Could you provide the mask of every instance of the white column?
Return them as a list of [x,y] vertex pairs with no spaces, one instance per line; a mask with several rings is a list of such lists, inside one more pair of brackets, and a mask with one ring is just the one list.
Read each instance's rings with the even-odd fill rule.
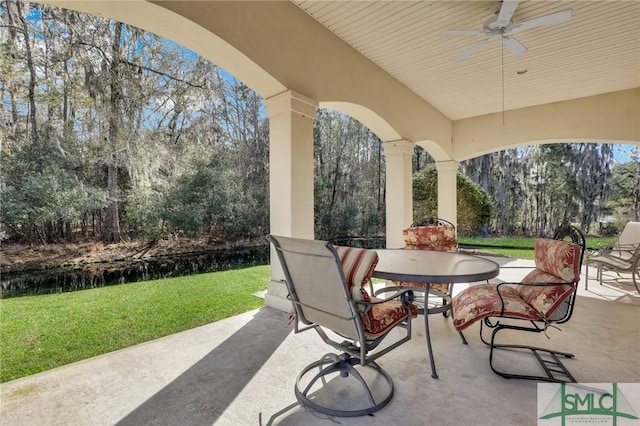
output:
[[404,248],[404,242],[402,230],[410,226],[413,221],[413,199],[412,176],[412,157],[415,144],[406,140],[383,142],[385,158],[386,172],[386,248]]
[[[265,100],[269,125],[270,151],[269,155],[270,181],[270,234],[314,239],[314,170],[313,147],[313,123],[318,105],[316,101],[292,91],[288,91]],[[270,260],[271,270],[271,279],[267,290],[266,305],[285,311],[291,311],[291,303],[286,297],[288,292],[283,281],[284,276],[275,252],[271,246]]]
[[459,163],[455,161],[441,161],[436,163],[438,190],[438,217],[446,220],[455,225],[457,231],[457,172]]

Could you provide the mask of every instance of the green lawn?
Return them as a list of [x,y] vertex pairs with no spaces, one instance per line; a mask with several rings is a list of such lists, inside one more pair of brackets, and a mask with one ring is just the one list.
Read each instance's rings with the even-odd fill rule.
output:
[[[459,244],[473,247],[479,251],[504,255],[517,258],[528,259],[533,259],[533,251],[534,243],[536,238],[532,237],[458,237]],[[594,249],[598,247],[611,244],[616,241],[617,236],[612,237],[586,237],[586,242],[587,248]]]
[[252,294],[266,288],[269,272],[269,265],[138,283],[118,285],[67,293],[4,299],[0,301],[0,340],[2,344],[0,356],[0,382],[4,382],[77,361],[206,324],[263,306],[264,301]]

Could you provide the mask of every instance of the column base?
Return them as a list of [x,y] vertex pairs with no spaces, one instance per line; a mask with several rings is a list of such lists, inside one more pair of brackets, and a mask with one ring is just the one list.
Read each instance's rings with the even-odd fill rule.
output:
[[287,297],[288,293],[285,283],[280,281],[276,281],[270,280],[265,298],[265,305],[278,310],[289,313],[293,312],[293,308],[292,303]]

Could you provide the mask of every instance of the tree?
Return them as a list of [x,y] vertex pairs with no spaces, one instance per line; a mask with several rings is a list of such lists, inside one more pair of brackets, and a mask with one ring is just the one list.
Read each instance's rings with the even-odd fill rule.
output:
[[330,239],[339,236],[367,236],[383,234],[384,214],[382,201],[384,182],[382,178],[384,171],[380,140],[368,129],[357,121],[341,113],[320,109],[317,114],[314,124],[315,190],[315,221],[316,233],[319,238]]
[[611,179],[612,173],[610,165],[613,163],[613,150],[611,145],[607,144],[576,144],[575,148],[577,152],[576,159],[573,163],[573,172],[576,176],[576,180],[579,208],[579,219],[582,229],[590,230],[592,222],[596,221],[601,211],[606,205],[611,195]]
[[175,185],[164,201],[161,216],[169,225],[170,231],[177,234],[183,233],[190,236],[206,234],[213,235],[223,235],[227,223],[231,220],[229,199],[231,196],[228,181],[225,175],[226,165],[214,158],[210,161],[202,162],[194,165],[194,170],[181,176],[176,180]]
[[[463,235],[481,235],[487,233],[489,229],[492,208],[490,199],[484,190],[458,171],[457,176],[458,234]],[[413,174],[413,188],[414,218],[437,217],[437,171],[434,165],[430,165]]]
[[[77,237],[101,239],[108,242],[131,238],[159,238],[166,234],[202,236],[215,240],[263,237],[268,231],[268,123],[260,96],[210,62],[171,42],[139,29],[99,17],[19,0],[7,0],[0,2],[0,82],[3,173],[0,180],[2,238],[31,242],[72,241]],[[499,233],[545,233],[559,221],[576,220],[587,226],[608,208],[621,210],[626,217],[638,216],[640,180],[633,166],[617,167],[610,172],[611,146],[601,145],[565,144],[505,150],[461,163],[461,171],[482,187],[495,203],[490,229]],[[383,235],[385,223],[385,164],[381,140],[358,121],[335,111],[319,110],[314,125],[315,193],[315,224],[318,238]],[[434,162],[421,148],[414,149],[414,172]],[[468,232],[486,232],[488,226],[483,222],[469,226]],[[484,209],[482,197],[470,201],[474,208]],[[462,206],[458,206],[463,217],[472,215]]]
[[499,234],[508,235],[519,234],[522,230],[522,208],[524,204],[523,180],[525,175],[523,162],[517,149],[510,149],[461,162],[460,169],[463,174],[482,187],[492,200],[493,206],[493,212],[491,224],[491,231]]
[[623,164],[619,164],[615,165],[612,172],[613,176],[613,193],[615,197],[612,203],[622,218],[627,218],[634,221],[640,221],[640,149],[636,147],[631,154],[631,161]]
[[583,230],[588,230],[592,223],[606,208],[607,201],[611,196],[611,178],[610,165],[613,159],[612,146],[605,144],[549,144],[506,150],[469,160],[461,163],[461,170],[475,182],[481,184],[494,202],[493,231],[503,234],[548,235],[560,222],[578,222]]

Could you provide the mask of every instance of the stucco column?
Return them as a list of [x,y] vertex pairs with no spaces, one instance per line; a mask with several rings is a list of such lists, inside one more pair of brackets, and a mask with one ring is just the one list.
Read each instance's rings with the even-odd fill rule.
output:
[[438,217],[446,220],[455,225],[457,231],[457,172],[459,163],[455,161],[440,161],[436,163],[438,189]]
[[[265,100],[265,104],[269,121],[270,218],[270,234],[314,239],[314,170],[313,147],[313,124],[318,102],[292,91],[287,91]],[[266,305],[285,311],[291,311],[291,302],[286,298],[287,294],[286,286],[283,281],[284,276],[274,249],[271,247],[270,259],[271,269],[271,277],[266,294]]]
[[385,157],[386,173],[386,248],[404,248],[404,242],[402,230],[410,226],[413,220],[413,199],[412,176],[412,157],[415,144],[406,140],[397,140],[383,143]]

